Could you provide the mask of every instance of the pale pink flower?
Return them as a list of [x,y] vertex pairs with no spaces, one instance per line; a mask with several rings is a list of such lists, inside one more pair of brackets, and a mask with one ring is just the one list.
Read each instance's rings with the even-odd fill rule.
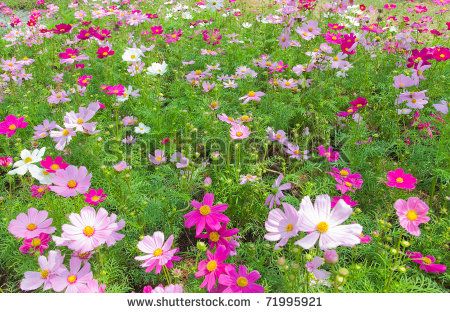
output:
[[86,167],[82,166],[78,168],[70,164],[66,169],[62,169],[58,170],[54,173],[51,173],[51,180],[53,185],[49,187],[52,191],[63,197],[72,197],[78,194],[82,194],[86,193],[89,189],[91,181],[92,174],[88,173]]
[[13,220],[11,220],[8,226],[8,231],[17,238],[24,238],[26,239],[38,237],[40,233],[51,234],[55,231],[55,227],[51,226],[52,222],[51,218],[47,219],[49,213],[45,210],[39,211],[33,207],[28,210],[27,214],[21,213]]
[[71,258],[70,263],[70,270],[64,269],[52,282],[53,289],[57,292],[65,291],[67,293],[75,293],[82,292],[93,279],[93,275],[91,271],[90,264],[87,262],[85,262],[83,267],[81,267],[82,263],[79,258]]

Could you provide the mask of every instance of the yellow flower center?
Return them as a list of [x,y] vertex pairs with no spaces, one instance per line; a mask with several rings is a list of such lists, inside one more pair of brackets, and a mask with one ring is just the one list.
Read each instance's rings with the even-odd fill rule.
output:
[[75,283],[77,280],[77,276],[75,275],[70,275],[69,277],[68,275],[67,281],[71,284]]
[[444,58],[446,56],[443,54],[438,55],[441,57],[439,58]]
[[96,202],[100,200],[100,197],[98,196],[94,196],[90,199],[95,202]]
[[237,133],[236,131],[236,136],[239,137],[243,136],[243,132],[239,131]]
[[248,281],[247,278],[241,276],[237,278],[236,284],[240,287],[246,287],[248,285]]
[[158,161],[161,161],[162,159],[162,157],[160,156],[158,156],[154,158]]
[[249,91],[251,92],[248,92],[248,97],[253,97],[257,94],[253,91]]
[[66,129],[65,128],[62,132],[63,137],[64,136],[67,136],[71,133]]
[[81,125],[82,123],[83,125],[84,121],[82,118],[78,118],[77,120],[77,124]]
[[287,233],[288,232],[289,232],[293,230],[293,224],[287,224],[285,229]]
[[341,176],[345,177],[350,174],[349,173],[347,170],[346,170],[344,169],[339,172]]
[[44,188],[42,187],[40,187],[36,190],[40,193],[42,193],[44,190]]
[[25,158],[24,162],[27,163],[28,163],[32,162],[32,158],[30,157],[26,157],[28,158]]
[[108,54],[109,53],[105,51],[104,53],[103,51],[103,56],[107,56]]
[[432,264],[432,263],[431,259],[427,257],[423,257],[422,260],[425,264],[428,264],[426,265]]
[[13,131],[18,127],[16,125],[12,124],[8,127],[9,130]]
[[416,211],[414,210],[408,210],[406,214],[406,218],[411,221],[413,221],[417,220],[418,216]]
[[86,226],[85,228],[84,226],[83,233],[84,235],[88,237],[91,237],[94,233],[95,231],[93,227],[91,226]]
[[327,222],[321,221],[323,222],[318,223],[316,227],[317,231],[321,232],[319,233],[324,233],[328,231],[329,226]]
[[210,272],[214,271],[217,267],[217,262],[214,260],[212,260],[208,262],[206,267],[209,272]]
[[332,40],[337,40],[337,37],[336,36],[332,36]]
[[30,231],[35,231],[33,230],[37,229],[37,225],[33,223],[31,223],[27,225],[26,229]]
[[199,210],[201,215],[205,216],[209,214],[210,214],[211,210],[210,206],[206,205],[202,205]]
[[247,115],[243,115],[241,118],[242,121],[247,121],[251,118]]
[[37,247],[40,246],[41,242],[42,241],[38,238],[33,238],[31,244],[33,247]]
[[352,187],[352,183],[348,182],[345,182],[345,185],[348,187]]
[[396,177],[396,182],[399,183],[403,183],[404,181],[402,177],[398,177],[397,179]]
[[67,187],[71,188],[75,188],[77,186],[77,182],[75,180],[71,180],[67,183]]
[[218,242],[220,238],[220,234],[219,236],[218,232],[211,232],[209,235],[209,239],[213,242]]
[[40,274],[42,279],[46,279],[49,275],[49,271],[47,270],[44,270],[40,271]]
[[334,61],[338,61],[340,59],[336,56],[334,57],[333,58]]
[[201,75],[202,73],[202,71],[200,70],[196,70],[195,73],[197,75]]
[[160,248],[158,248],[154,250],[153,255],[156,257],[161,256],[163,254],[163,250]]
[[60,167],[58,164],[52,164],[50,167],[51,169],[55,171],[61,168]]

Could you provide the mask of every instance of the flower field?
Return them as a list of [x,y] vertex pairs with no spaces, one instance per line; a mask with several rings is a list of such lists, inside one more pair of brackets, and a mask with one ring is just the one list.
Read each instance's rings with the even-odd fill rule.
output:
[[449,231],[448,205],[450,197],[449,57],[450,0],[415,1],[213,0],[97,0],[2,0],[0,10],[0,292],[241,293],[360,292],[448,293]]

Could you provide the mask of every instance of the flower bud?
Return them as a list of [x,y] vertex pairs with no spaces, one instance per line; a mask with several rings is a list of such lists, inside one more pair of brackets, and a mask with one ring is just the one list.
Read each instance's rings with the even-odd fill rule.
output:
[[343,276],[347,276],[349,274],[349,270],[346,268],[340,268],[339,270],[339,274]]
[[200,241],[198,241],[196,245],[197,249],[200,251],[205,252],[207,249],[206,244],[204,242]]
[[339,257],[336,251],[334,250],[326,250],[323,255],[325,262],[329,264],[335,264],[338,262],[339,258]]

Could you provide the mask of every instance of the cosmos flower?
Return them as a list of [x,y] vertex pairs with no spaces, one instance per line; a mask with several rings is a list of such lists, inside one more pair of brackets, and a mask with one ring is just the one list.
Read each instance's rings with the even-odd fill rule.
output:
[[298,233],[300,228],[300,224],[299,217],[297,210],[291,205],[287,203],[282,203],[284,211],[277,208],[269,212],[268,220],[265,223],[265,227],[268,232],[264,238],[269,241],[279,241],[275,246],[275,250],[277,250],[285,245],[290,238],[295,237]]
[[166,159],[164,151],[162,150],[157,149],[156,151],[155,149],[154,155],[149,154],[148,157],[150,161],[151,162],[155,165],[159,165],[165,163],[166,161]]
[[291,183],[280,184],[284,177],[281,173],[277,178],[272,186],[272,194],[269,194],[265,201],[265,206],[266,204],[269,208],[273,208],[276,204],[277,206],[281,204],[281,200],[285,197],[283,193],[283,191],[289,190],[292,186]]
[[45,250],[49,247],[48,245],[51,240],[51,236],[50,235],[45,233],[40,233],[38,237],[24,239],[22,246],[18,249],[24,254],[33,254],[37,252],[42,255]]
[[143,293],[183,293],[183,286],[179,284],[172,284],[165,286],[164,286],[161,284],[153,288],[150,286],[145,286],[143,289]]
[[70,164],[66,169],[59,169],[54,173],[50,174],[52,183],[53,185],[48,188],[52,191],[61,196],[66,197],[72,197],[78,194],[83,194],[87,192],[90,186],[91,182],[92,174],[88,173],[86,167],[82,166],[78,168]]
[[81,209],[80,214],[72,213],[69,215],[69,219],[72,224],[66,224],[62,225],[63,232],[61,237],[53,236],[53,239],[57,246],[66,246],[71,250],[83,252],[88,252],[93,250],[106,242],[111,235],[113,231],[117,229],[117,224],[112,221],[108,216],[108,212],[103,208],[101,208],[97,211],[93,208],[88,206]]
[[231,229],[227,229],[227,224],[223,224],[219,230],[213,230],[207,229],[206,232],[199,235],[196,237],[203,239],[207,239],[210,249],[212,249],[220,245],[224,246],[226,248],[230,255],[236,255],[236,247],[240,246],[236,240],[239,229],[235,228]]
[[299,245],[305,249],[309,249],[313,247],[318,240],[319,246],[321,250],[333,249],[339,246],[353,246],[360,243],[359,235],[362,231],[362,226],[358,224],[339,225],[348,219],[352,213],[352,208],[342,200],[337,203],[333,210],[331,210],[331,201],[329,195],[318,195],[314,204],[308,196],[303,198],[300,206],[299,215],[300,223],[299,227],[301,231],[309,232],[306,236],[294,243]]
[[141,61],[141,57],[145,56],[144,55],[142,50],[138,48],[127,48],[124,52],[122,56],[122,60],[128,62],[136,62]]
[[436,260],[434,256],[430,255],[424,256],[419,252],[406,251],[406,255],[415,263],[419,264],[420,266],[419,268],[424,271],[428,273],[432,273],[436,274],[445,273],[446,269],[446,265],[442,264],[439,264],[435,263]]
[[243,100],[243,104],[245,104],[251,101],[253,101],[257,102],[261,101],[261,97],[265,95],[265,93],[260,91],[249,91],[246,95],[238,99]]
[[46,148],[45,147],[40,149],[36,149],[31,152],[30,151],[26,149],[22,150],[20,154],[21,160],[17,161],[13,164],[13,169],[6,174],[11,175],[15,175],[15,174],[23,176],[24,175],[29,171],[34,168],[34,169],[38,168],[36,164],[34,163],[40,162],[45,152]]
[[235,140],[241,140],[249,137],[250,133],[250,132],[249,128],[243,125],[239,124],[233,124],[230,129],[230,137]]
[[37,237],[42,233],[47,234],[52,234],[56,229],[50,225],[52,224],[52,218],[48,218],[48,212],[44,210],[39,211],[33,207],[28,210],[27,214],[21,212],[15,219],[11,220],[8,226],[8,231],[17,238],[21,238],[30,239]]
[[85,202],[91,205],[96,206],[106,200],[107,194],[106,194],[102,191],[104,190],[100,188],[98,189],[91,189],[84,195],[85,197]]
[[242,265],[240,265],[237,272],[235,267],[233,266],[226,267],[224,274],[220,274],[218,283],[222,285],[227,287],[222,291],[225,293],[264,293],[264,288],[260,285],[255,283],[261,276],[259,272],[255,270],[249,273],[246,267]]
[[204,277],[204,279],[200,286],[200,288],[206,287],[209,292],[215,287],[217,280],[221,274],[225,273],[225,268],[232,266],[223,262],[228,258],[229,253],[225,247],[221,245],[219,245],[214,253],[208,250],[206,253],[207,259],[203,260],[198,263],[198,270],[195,274],[196,278]]
[[313,274],[316,280],[326,280],[330,277],[331,273],[325,270],[318,268],[324,264],[324,259],[320,257],[316,256],[313,259],[305,264],[307,271]]
[[164,61],[161,63],[157,63],[155,62],[151,64],[152,65],[147,68],[147,74],[154,76],[159,75],[164,75],[167,71],[168,66],[166,62]]
[[60,251],[56,250],[56,251],[53,250],[48,252],[48,257],[43,256],[39,256],[38,261],[40,268],[39,272],[33,272],[29,271],[25,272],[24,277],[20,284],[20,288],[25,291],[28,291],[37,289],[43,285],[43,290],[53,289],[53,284],[56,278],[67,270],[63,264],[64,260],[64,256],[62,256]]
[[333,148],[331,147],[326,148],[322,145],[321,145],[317,147],[317,151],[318,150],[320,156],[322,156],[326,158],[328,162],[334,162],[338,160],[340,155],[338,151],[333,151]]
[[53,280],[52,285],[53,289],[57,292],[65,291],[67,293],[75,293],[82,292],[87,286],[87,284],[93,280],[93,275],[91,271],[90,264],[86,261],[82,267],[82,261],[77,258],[71,258],[70,263],[70,267],[68,271],[65,267]]
[[399,219],[400,224],[406,231],[412,235],[416,236],[420,236],[420,232],[419,225],[427,222],[431,219],[427,215],[429,209],[428,205],[417,197],[409,197],[406,201],[402,199],[398,199],[394,204],[394,208],[396,209],[396,213]]
[[18,129],[23,129],[27,127],[28,123],[26,122],[25,121],[25,117],[17,117],[14,115],[7,115],[4,120],[0,122],[0,134],[2,135],[6,135],[8,138],[14,135]]
[[191,205],[196,209],[184,215],[185,221],[185,227],[188,228],[196,226],[196,236],[200,235],[203,230],[207,227],[212,230],[220,230],[221,226],[220,222],[226,224],[230,221],[228,217],[222,213],[228,208],[228,204],[218,204],[214,205],[214,194],[210,193],[205,194],[201,203],[195,200],[191,200]]
[[164,234],[159,231],[156,232],[154,232],[152,236],[145,236],[138,244],[138,249],[146,254],[144,255],[135,257],[135,259],[141,261],[145,261],[140,265],[146,268],[146,272],[150,272],[154,270],[158,274],[164,266],[168,268],[173,268],[173,262],[180,260],[180,257],[174,255],[178,252],[178,248],[172,249],[173,239],[174,241],[174,236],[172,235],[164,242]]
[[386,184],[388,187],[395,188],[411,190],[415,189],[417,180],[412,174],[405,173],[403,169],[401,168],[397,168],[396,170],[390,171],[387,174],[387,180]]

